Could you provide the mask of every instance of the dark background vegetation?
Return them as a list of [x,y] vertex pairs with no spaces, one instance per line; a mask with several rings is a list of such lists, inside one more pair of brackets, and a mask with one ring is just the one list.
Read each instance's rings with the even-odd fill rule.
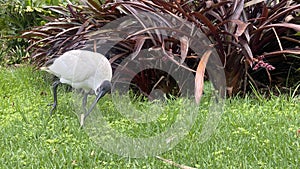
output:
[[[218,53],[223,65],[226,76],[228,95],[244,94],[253,89],[257,89],[263,93],[274,92],[282,93],[296,90],[300,83],[300,25],[299,10],[300,6],[297,1],[283,1],[267,0],[261,3],[245,0],[217,1],[188,1],[180,0],[174,1],[168,0],[138,1],[134,2],[124,1],[116,3],[112,1],[74,0],[69,2],[62,0],[49,0],[39,1],[29,0],[25,1],[17,0],[9,1],[1,0],[1,6],[0,12],[1,38],[0,61],[2,65],[8,66],[22,64],[31,64],[38,68],[50,59],[58,57],[66,51],[79,48],[84,48],[88,33],[95,32],[107,23],[125,15],[120,9],[135,16],[141,11],[149,12],[154,11],[173,14],[175,18],[181,18],[193,23],[200,28],[217,48]],[[182,55],[181,43],[178,39],[164,46],[172,37],[161,38],[159,34],[155,35],[143,34],[152,41],[141,41],[141,35],[131,37],[118,43],[116,47],[107,57],[115,61],[111,64],[116,66],[118,60],[124,59],[137,50],[139,46],[144,47],[154,47],[159,45],[167,51],[172,50],[171,56],[175,58],[173,62],[180,62]],[[191,69],[196,70],[201,57],[193,54],[189,49],[184,59]],[[149,82],[148,77],[143,84],[154,85],[161,75],[156,71],[145,74],[154,74],[157,78],[153,78],[153,82]],[[170,86],[162,83],[160,88],[171,88],[173,81]],[[144,81],[141,77],[138,82]],[[173,89],[166,89],[167,92]]]

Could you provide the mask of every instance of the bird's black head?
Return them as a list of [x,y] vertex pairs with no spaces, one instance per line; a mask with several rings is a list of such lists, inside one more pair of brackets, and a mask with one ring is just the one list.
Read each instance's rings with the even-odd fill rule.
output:
[[97,92],[97,95],[100,95],[100,98],[104,96],[106,93],[110,92],[110,91],[112,87],[112,85],[110,81],[107,80],[103,81],[101,85],[100,84],[100,88],[99,86],[96,92]]

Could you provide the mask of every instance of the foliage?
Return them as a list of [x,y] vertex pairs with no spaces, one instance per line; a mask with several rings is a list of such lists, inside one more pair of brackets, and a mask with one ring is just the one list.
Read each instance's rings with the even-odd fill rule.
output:
[[[163,63],[173,62],[179,66],[182,60],[187,64],[192,72],[196,71],[201,55],[197,55],[190,49],[185,50],[180,46],[190,46],[186,42],[170,37],[164,37],[158,25],[155,34],[147,33],[147,27],[142,34],[136,34],[134,27],[124,22],[127,33],[121,43],[113,34],[107,35],[105,31],[96,32],[108,23],[129,13],[138,19],[141,12],[155,13],[159,19],[159,13],[165,13],[170,14],[183,25],[185,20],[193,23],[202,30],[215,46],[223,65],[216,65],[216,67],[224,67],[229,95],[248,91],[250,82],[257,88],[269,88],[273,85],[279,85],[279,87],[289,87],[287,76],[297,74],[296,70],[299,66],[299,37],[296,33],[300,31],[298,11],[300,7],[297,1],[278,1],[274,0],[264,1],[247,1],[241,0],[219,1],[167,1],[163,0],[143,1],[107,1],[103,4],[90,0],[82,0],[82,6],[70,4],[66,7],[49,7],[49,10],[56,12],[61,16],[57,18],[48,18],[48,23],[43,26],[34,28],[22,35],[30,40],[31,57],[37,66],[41,66],[50,59],[58,57],[66,51],[79,48],[93,48],[92,41],[97,39],[97,46],[105,46],[109,41],[118,43],[107,55],[115,66],[122,60],[137,53],[143,48],[155,48],[159,47],[164,51],[172,51],[167,54],[167,61],[160,58]],[[155,85],[158,79],[150,83],[146,83],[141,78],[140,83]],[[169,21],[161,19],[160,24],[171,25]],[[184,28],[171,28],[175,32],[179,32]],[[157,71],[152,73],[159,74]]]
[[14,0],[10,1],[6,0],[0,0],[0,42],[2,43],[2,47],[0,50],[0,63],[6,65],[16,64],[21,63],[24,59],[28,59],[28,55],[26,51],[28,45],[27,41],[20,37],[23,31],[27,30],[35,26],[40,26],[45,24],[45,20],[44,17],[51,15],[51,12],[43,9],[43,6],[48,5],[59,5],[67,2],[64,0]]
[[[51,88],[45,79],[46,73],[39,71],[34,71],[26,66],[18,69],[8,69],[0,68],[0,94],[1,98],[0,107],[0,130],[1,134],[0,141],[0,160],[1,168],[170,168],[174,167],[153,157],[135,159],[117,156],[102,149],[100,145],[94,143],[85,131],[79,128],[79,122],[77,116],[73,113],[75,108],[71,106],[73,93],[66,93],[60,90],[58,94],[59,106],[57,111],[50,119],[47,104],[52,102]],[[203,125],[202,121],[206,118],[209,102],[203,97],[198,119],[189,133],[176,147],[160,156],[173,161],[177,163],[197,168],[299,168],[300,162],[300,136],[296,133],[300,128],[299,108],[300,110],[299,97],[293,98],[286,96],[275,97],[259,100],[247,96],[243,99],[235,97],[227,101],[226,107],[217,131],[208,141],[202,144],[197,141]],[[124,125],[128,125],[127,132],[135,133],[135,123],[128,124],[128,120],[119,114],[115,113],[110,98],[105,96],[105,102],[100,101],[99,106],[107,118],[116,129],[124,130]],[[149,129],[142,133],[150,133]],[[156,131],[152,127],[150,131]]]

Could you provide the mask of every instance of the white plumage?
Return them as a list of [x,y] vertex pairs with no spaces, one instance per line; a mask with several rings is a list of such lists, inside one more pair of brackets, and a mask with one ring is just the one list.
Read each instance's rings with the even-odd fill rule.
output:
[[109,62],[106,57],[101,54],[89,51],[83,50],[73,50],[65,53],[61,56],[55,60],[53,64],[45,69],[44,66],[42,69],[52,74],[53,74],[59,78],[61,83],[65,83],[70,85],[74,88],[78,89],[82,88],[87,92],[92,89],[96,92],[97,88],[101,85],[103,81],[107,80],[110,81],[112,77],[112,70]]
[[72,50],[65,53],[54,61],[53,64],[47,67],[40,68],[58,77],[60,80],[53,83],[53,92],[54,100],[53,107],[50,113],[56,108],[57,102],[57,86],[61,83],[70,84],[73,88],[80,89],[84,89],[85,93],[83,100],[83,106],[85,107],[87,95],[92,89],[97,96],[89,111],[84,114],[81,118],[81,125],[83,125],[83,120],[87,117],[94,107],[100,98],[104,96],[111,88],[112,69],[110,64],[107,58],[101,54],[85,50]]

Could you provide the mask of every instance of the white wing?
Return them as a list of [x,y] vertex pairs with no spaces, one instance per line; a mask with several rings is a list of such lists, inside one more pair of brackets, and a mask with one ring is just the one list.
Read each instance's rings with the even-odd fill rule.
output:
[[81,82],[89,78],[94,71],[93,68],[95,67],[89,65],[94,63],[86,52],[82,52],[81,50],[73,50],[65,53],[57,59],[54,62],[50,67],[49,65],[49,70],[55,75],[61,78],[72,81],[73,82]]
[[59,77],[61,82],[69,84],[76,88],[96,89],[104,80],[111,80],[112,72],[110,64],[108,60],[102,55],[98,53],[93,52],[84,50],[73,50],[65,53],[57,59],[54,62],[48,69],[51,73]]

